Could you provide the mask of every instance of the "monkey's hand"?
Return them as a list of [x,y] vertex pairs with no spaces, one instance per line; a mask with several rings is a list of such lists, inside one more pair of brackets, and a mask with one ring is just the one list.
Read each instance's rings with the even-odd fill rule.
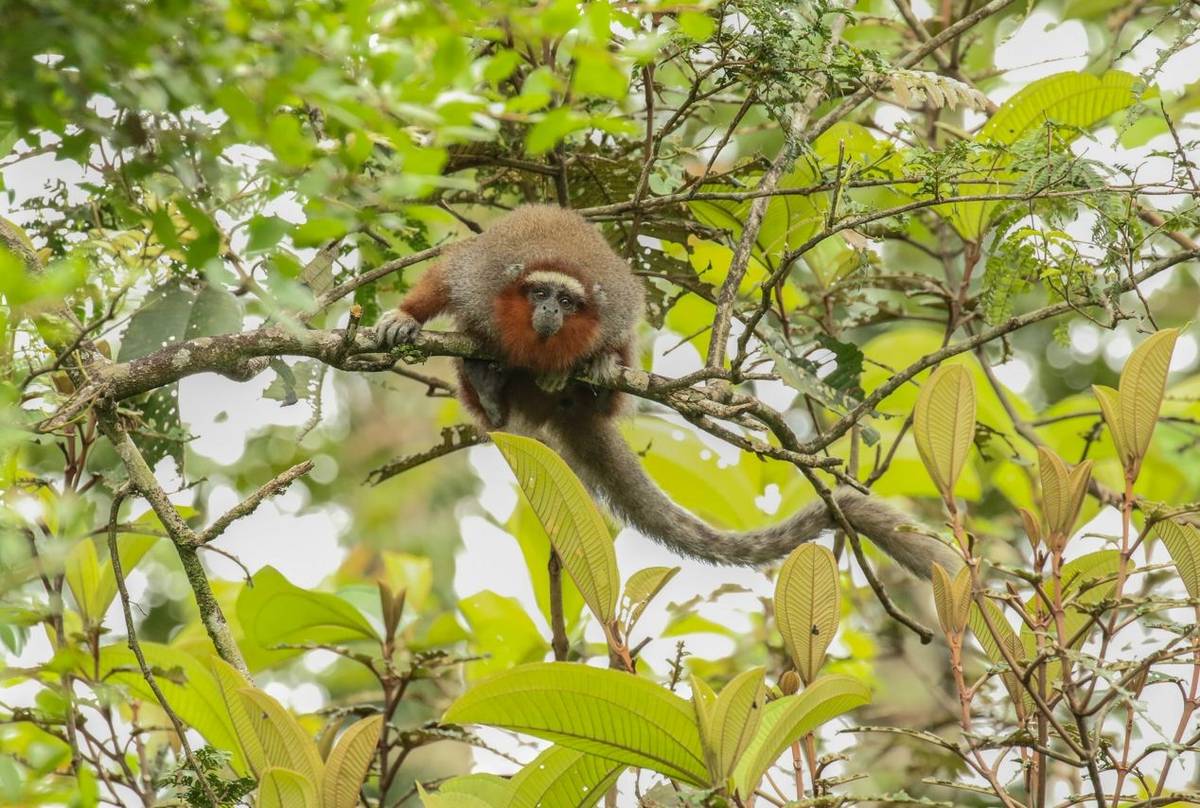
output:
[[405,312],[399,309],[392,309],[383,314],[376,323],[375,330],[377,344],[382,348],[390,348],[400,344],[411,343],[421,329],[421,323]]
[[617,354],[610,352],[605,352],[588,359],[580,370],[582,375],[605,384],[612,384],[620,378],[621,372],[621,367]]
[[537,386],[542,390],[548,393],[556,393],[560,392],[564,389],[571,378],[571,374],[567,373],[555,373],[553,374],[545,374],[539,375],[536,379]]

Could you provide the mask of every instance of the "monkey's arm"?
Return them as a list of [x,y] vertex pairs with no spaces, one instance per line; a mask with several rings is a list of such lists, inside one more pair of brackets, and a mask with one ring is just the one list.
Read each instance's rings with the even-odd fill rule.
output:
[[425,272],[417,283],[405,296],[397,308],[389,311],[382,315],[376,325],[376,335],[382,346],[389,347],[411,341],[420,330],[423,323],[443,312],[449,303],[449,290],[442,265],[435,265]]

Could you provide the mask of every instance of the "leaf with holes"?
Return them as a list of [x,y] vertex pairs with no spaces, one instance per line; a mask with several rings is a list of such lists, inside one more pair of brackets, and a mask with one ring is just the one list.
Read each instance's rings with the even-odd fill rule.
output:
[[554,451],[534,439],[494,431],[491,436],[512,469],[521,488],[546,531],[564,566],[597,619],[606,625],[614,619],[620,584],[611,536],[602,516],[577,477]]

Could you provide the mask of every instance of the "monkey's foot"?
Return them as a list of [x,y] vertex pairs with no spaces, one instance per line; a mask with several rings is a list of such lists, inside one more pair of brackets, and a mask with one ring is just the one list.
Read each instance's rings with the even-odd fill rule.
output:
[[385,313],[380,317],[375,326],[375,331],[377,343],[381,348],[389,348],[402,344],[411,343],[421,329],[421,324],[414,318],[399,309],[394,309]]
[[538,376],[536,380],[537,386],[542,390],[549,393],[557,393],[562,391],[570,380],[571,375],[567,373],[556,373],[552,374],[543,374]]
[[621,367],[616,354],[607,352],[593,357],[588,361],[583,369],[583,375],[606,384],[611,384],[618,380],[621,374]]

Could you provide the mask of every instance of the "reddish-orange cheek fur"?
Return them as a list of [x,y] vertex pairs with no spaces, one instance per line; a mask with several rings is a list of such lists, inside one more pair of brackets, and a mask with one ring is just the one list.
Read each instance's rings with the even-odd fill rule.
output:
[[547,373],[559,373],[567,371],[593,351],[598,334],[598,319],[595,313],[586,309],[566,317],[560,330],[550,338],[542,338],[531,328],[532,307],[525,295],[514,285],[497,297],[495,303],[495,321],[498,327],[504,360],[511,366]]

